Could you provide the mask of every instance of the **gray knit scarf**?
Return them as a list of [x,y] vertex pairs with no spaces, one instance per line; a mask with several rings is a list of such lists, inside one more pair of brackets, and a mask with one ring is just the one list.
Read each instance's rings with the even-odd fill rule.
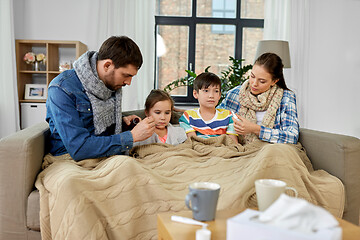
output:
[[96,68],[98,56],[98,53],[94,51],[88,51],[81,56],[74,63],[74,69],[82,84],[85,89],[86,93],[90,100],[92,106],[94,121],[95,130],[95,134],[98,135],[105,131],[107,127],[111,126],[112,124],[116,123],[115,128],[115,133],[117,134],[121,132],[122,117],[121,108],[121,103],[122,95],[121,88],[115,92],[115,98],[113,95],[114,91],[111,90],[106,87],[103,81],[99,79],[98,74]]

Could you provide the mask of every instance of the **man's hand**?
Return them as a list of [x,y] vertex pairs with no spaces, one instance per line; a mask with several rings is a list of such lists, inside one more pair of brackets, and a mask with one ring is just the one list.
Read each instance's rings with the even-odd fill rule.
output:
[[147,117],[138,123],[131,131],[133,137],[133,141],[135,142],[142,141],[152,136],[155,130],[155,124],[154,120],[152,116],[148,117]]
[[129,126],[133,120],[133,119],[137,119],[136,118],[140,120],[141,120],[141,118],[135,115],[128,115],[130,116],[123,117],[123,122],[124,120],[125,124]]
[[260,126],[252,122],[251,122],[245,118],[241,117],[240,115],[236,114],[239,120],[237,120],[233,117],[234,124],[234,128],[237,134],[241,135],[245,135],[250,133],[254,133],[258,136],[259,136],[261,128]]

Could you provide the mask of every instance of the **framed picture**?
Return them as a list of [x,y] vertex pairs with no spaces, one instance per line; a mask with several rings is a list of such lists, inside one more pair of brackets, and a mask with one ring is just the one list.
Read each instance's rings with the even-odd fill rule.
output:
[[44,84],[26,84],[25,87],[25,94],[24,99],[46,99],[47,97],[47,86]]

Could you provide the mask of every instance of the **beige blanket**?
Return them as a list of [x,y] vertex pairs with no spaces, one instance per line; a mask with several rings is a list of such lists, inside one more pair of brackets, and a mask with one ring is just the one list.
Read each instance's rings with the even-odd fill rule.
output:
[[115,156],[104,159],[91,159],[77,163],[62,157],[45,156],[45,165],[51,165],[39,174],[36,185],[40,192],[41,212],[40,210],[41,234],[43,239],[144,239],[157,239],[156,215],[162,212],[187,210],[184,201],[189,183],[197,181],[208,181],[220,183],[221,189],[217,210],[230,209],[237,213],[249,207],[257,207],[254,182],[258,178],[271,178],[283,180],[290,186],[296,188],[300,197],[325,208],[338,217],[342,216],[344,205],[344,188],[340,180],[324,171],[313,171],[309,160],[299,146],[280,144],[255,143],[246,147],[235,145],[225,136],[207,139],[193,138],[177,146],[162,144],[155,144],[137,147],[132,152],[136,158],[127,156]]

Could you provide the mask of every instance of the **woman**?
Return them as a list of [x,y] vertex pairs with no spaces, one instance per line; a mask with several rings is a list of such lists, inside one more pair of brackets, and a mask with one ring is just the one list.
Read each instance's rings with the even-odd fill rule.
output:
[[228,109],[234,112],[238,116],[239,120],[234,118],[234,130],[243,138],[241,143],[249,143],[257,139],[268,142],[275,143],[289,143],[296,144],[299,136],[299,128],[296,103],[296,97],[294,93],[287,88],[283,74],[283,66],[281,58],[273,53],[264,53],[254,63],[249,80],[245,81],[242,85],[234,88],[228,92],[226,97],[218,107]]

